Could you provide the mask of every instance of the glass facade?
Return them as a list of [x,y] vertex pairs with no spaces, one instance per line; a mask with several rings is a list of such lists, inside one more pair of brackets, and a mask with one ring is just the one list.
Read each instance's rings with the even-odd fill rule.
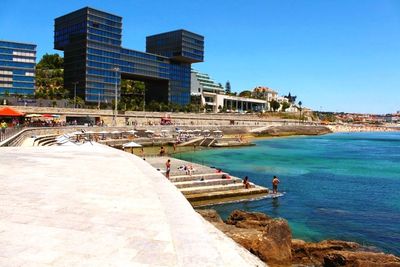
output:
[[[147,37],[147,52],[142,52],[121,47],[122,33],[122,18],[117,16],[87,7],[55,19],[55,33],[54,48],[64,51],[65,70],[64,85],[73,93],[76,86],[77,95],[83,98],[87,102],[94,102],[111,103],[119,89],[121,78],[126,78],[145,81],[147,90],[146,101],[154,100],[182,104],[187,104],[190,100],[190,77],[191,63],[203,61],[203,53],[204,37],[182,30]],[[160,35],[165,43],[157,42]],[[155,40],[157,44],[150,44]]]
[[0,95],[10,94],[11,95],[33,95],[35,88],[35,75],[36,53],[36,45],[30,44],[7,41],[0,41]]

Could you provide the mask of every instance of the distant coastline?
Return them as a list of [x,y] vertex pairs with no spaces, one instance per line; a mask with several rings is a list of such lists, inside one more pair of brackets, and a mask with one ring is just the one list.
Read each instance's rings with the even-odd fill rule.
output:
[[349,132],[399,132],[400,130],[400,126],[396,127],[392,126],[393,127],[385,126],[369,126],[361,125],[363,126],[357,125],[328,125],[327,127],[333,132],[337,133],[342,132],[344,133]]

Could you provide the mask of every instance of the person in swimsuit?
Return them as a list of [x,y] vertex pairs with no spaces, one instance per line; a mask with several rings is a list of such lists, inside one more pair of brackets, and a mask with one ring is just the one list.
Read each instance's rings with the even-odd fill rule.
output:
[[169,158],[166,163],[166,178],[167,178],[169,179],[171,167],[171,161]]
[[277,176],[274,176],[272,181],[273,189],[273,194],[276,194],[278,191],[278,185],[280,182]]

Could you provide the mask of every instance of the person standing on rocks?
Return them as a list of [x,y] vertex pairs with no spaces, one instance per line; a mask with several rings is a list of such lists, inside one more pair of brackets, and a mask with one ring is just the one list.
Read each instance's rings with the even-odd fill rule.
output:
[[277,176],[274,176],[272,181],[273,189],[273,194],[279,193],[278,192],[278,185],[280,182]]

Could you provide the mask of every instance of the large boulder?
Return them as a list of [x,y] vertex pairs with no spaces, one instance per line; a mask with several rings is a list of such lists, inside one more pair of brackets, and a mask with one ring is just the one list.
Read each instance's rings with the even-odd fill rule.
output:
[[215,225],[220,230],[264,261],[270,265],[275,266],[273,265],[287,266],[291,265],[291,232],[287,221],[283,219],[272,219],[264,214],[262,213],[254,213],[235,210],[229,217],[226,222],[226,224],[219,221],[211,211],[198,211],[201,215],[206,214],[205,218]]
[[199,210],[198,212],[207,220],[213,224],[220,230],[254,254],[270,266],[316,266],[337,267],[341,266],[350,267],[400,267],[400,258],[390,254],[367,251],[359,243],[335,240],[326,240],[321,242],[315,243],[306,242],[302,240],[292,239],[291,231],[286,220],[282,219],[274,219],[262,213],[235,210],[224,223],[215,210]]
[[393,255],[368,251],[364,251],[360,244],[352,242],[333,240],[327,240],[316,243],[311,243],[300,240],[292,239],[292,251],[293,263],[306,265],[323,266],[329,267],[344,266],[376,267],[381,266],[391,267],[392,266],[400,266],[400,258]]
[[224,223],[220,216],[219,215],[216,211],[217,210],[209,209],[200,209],[196,211],[203,217],[203,218],[212,223]]

